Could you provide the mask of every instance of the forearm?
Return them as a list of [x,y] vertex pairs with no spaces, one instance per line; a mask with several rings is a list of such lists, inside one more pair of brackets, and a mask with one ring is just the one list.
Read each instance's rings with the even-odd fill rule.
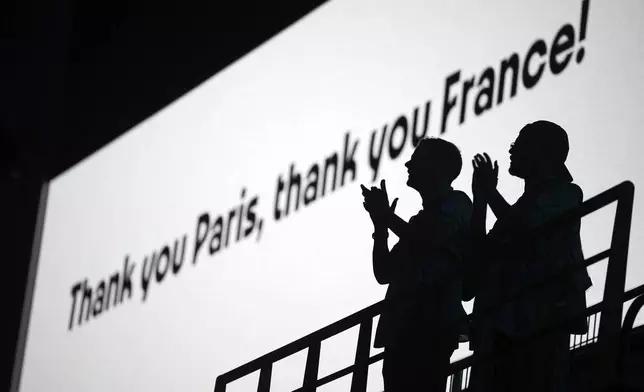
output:
[[390,280],[391,268],[390,252],[388,247],[387,238],[387,229],[385,225],[381,227],[376,227],[374,231],[375,232],[372,256],[373,264],[373,270],[376,280],[381,284],[388,284]]
[[395,214],[396,213],[391,212],[384,217],[384,225],[392,231],[396,236],[402,240],[412,240],[413,230],[412,232],[410,224]]
[[508,217],[510,210],[510,206],[507,202],[499,192],[498,189],[495,188],[488,191],[486,196],[487,202],[495,215],[498,219],[504,219]]
[[473,208],[471,220],[471,225],[472,235],[475,240],[480,240],[485,238],[487,232],[486,228],[487,208],[487,201],[482,195],[475,193],[473,200]]

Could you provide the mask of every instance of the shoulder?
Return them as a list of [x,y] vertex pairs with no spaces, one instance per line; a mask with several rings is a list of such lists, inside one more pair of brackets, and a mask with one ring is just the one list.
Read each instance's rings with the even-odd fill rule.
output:
[[583,191],[577,184],[571,183],[565,183],[540,195],[539,200],[542,203],[549,204],[554,203],[572,205],[581,204],[583,201]]
[[581,200],[579,201],[583,201],[583,192],[581,188],[576,184],[572,183],[568,183],[564,188],[572,197]]
[[442,201],[440,210],[442,215],[445,217],[447,216],[455,218],[459,221],[465,220],[469,220],[472,210],[472,202],[468,195],[461,191],[451,191]]
[[580,187],[573,183],[566,183],[541,194],[537,201],[539,210],[547,216],[556,215],[572,208],[579,206],[583,201],[583,193]]
[[471,210],[472,206],[472,202],[468,195],[461,191],[455,190],[450,192],[443,200],[441,204],[441,210],[444,212],[454,212],[466,210]]
[[443,200],[442,205],[449,207],[461,207],[468,206],[472,204],[472,202],[468,195],[462,191],[454,190],[449,192]]

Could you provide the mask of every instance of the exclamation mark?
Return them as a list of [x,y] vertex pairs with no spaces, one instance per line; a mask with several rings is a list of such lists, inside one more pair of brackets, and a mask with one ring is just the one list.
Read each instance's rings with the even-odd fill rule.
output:
[[[587,24],[588,19],[589,3],[590,0],[583,0],[582,5],[580,27],[579,42],[581,43],[585,40],[586,36]],[[583,59],[585,54],[585,50],[583,46],[579,48],[576,59],[579,64]]]

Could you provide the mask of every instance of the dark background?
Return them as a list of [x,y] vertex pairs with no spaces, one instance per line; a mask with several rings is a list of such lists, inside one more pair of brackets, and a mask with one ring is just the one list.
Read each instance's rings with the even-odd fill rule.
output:
[[1,298],[4,329],[1,351],[3,367],[1,375],[0,388],[8,390],[15,355],[37,211],[41,183],[58,175],[244,55],[323,3],[323,0],[283,0],[230,2],[185,0],[170,2],[147,0],[76,1],[70,0],[11,0],[0,4],[0,151],[2,188],[1,197],[3,265]]

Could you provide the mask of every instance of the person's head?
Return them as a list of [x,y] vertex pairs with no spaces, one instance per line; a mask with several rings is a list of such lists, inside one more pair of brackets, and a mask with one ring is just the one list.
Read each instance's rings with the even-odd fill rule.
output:
[[572,182],[572,178],[565,164],[569,149],[569,143],[567,134],[563,128],[552,122],[541,120],[526,125],[520,132],[518,137],[509,150],[510,156],[509,174],[523,179],[542,178],[560,178]]
[[408,178],[407,185],[412,188],[420,192],[428,190],[441,188],[449,186],[460,174],[462,167],[462,159],[460,151],[454,144],[439,138],[424,138],[419,142],[414,151],[411,158],[405,165],[408,169]]

